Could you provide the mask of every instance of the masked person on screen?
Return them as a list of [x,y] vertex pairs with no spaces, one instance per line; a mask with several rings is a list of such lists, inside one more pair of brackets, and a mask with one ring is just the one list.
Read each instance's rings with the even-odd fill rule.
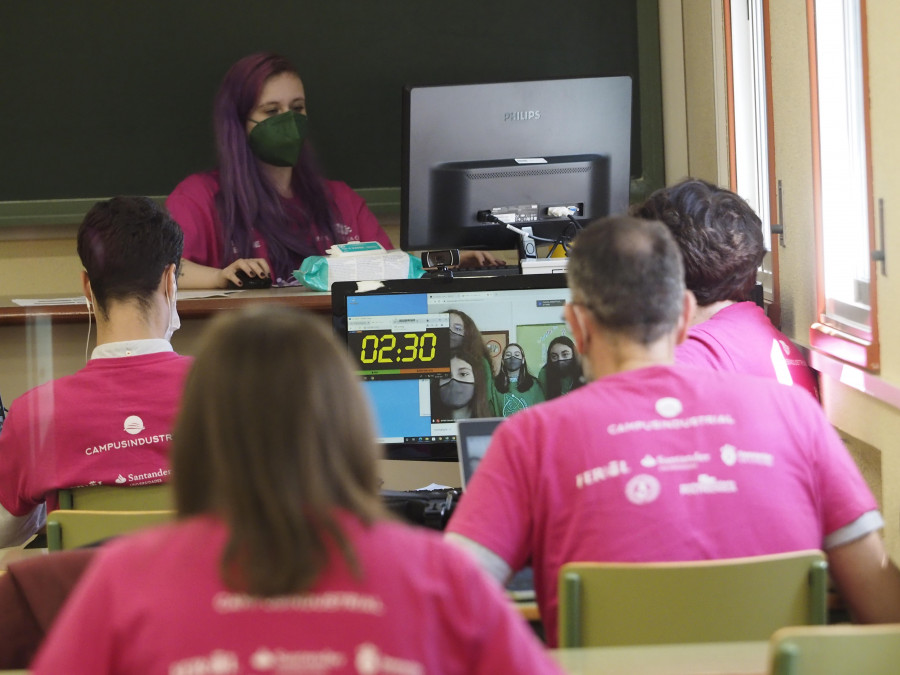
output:
[[457,351],[472,355],[476,360],[481,362],[484,370],[486,385],[486,396],[488,403],[491,407],[491,415],[499,417],[499,414],[493,407],[496,396],[494,381],[494,372],[492,356],[483,335],[473,319],[463,311],[457,309],[447,310],[449,317],[450,352]]
[[[258,672],[495,674],[500,673],[561,673],[504,594],[463,552],[453,549],[435,532],[394,521],[381,501],[377,467],[378,451],[364,393],[345,349],[318,317],[282,306],[258,305],[247,310],[220,314],[201,346],[185,388],[184,402],[173,436],[173,483],[178,516],[176,522],[104,544],[61,612],[30,670],[34,673],[241,673]],[[336,425],[334,412],[345,409],[355,411]],[[297,387],[297,373],[303,373],[304,386]]]
[[551,341],[547,351],[547,361],[538,374],[538,381],[548,400],[565,394],[584,383],[580,362],[577,356],[574,344],[568,336],[561,335]]
[[495,397],[493,406],[499,416],[507,417],[520,410],[544,401],[545,397],[543,390],[537,379],[529,372],[522,347],[515,343],[510,343],[504,350],[500,370],[494,379],[495,391]]
[[432,393],[432,417],[437,420],[455,420],[493,416],[488,403],[486,384],[488,380],[479,364],[479,357],[460,351],[451,352],[449,377],[444,377],[433,380],[433,387],[436,387],[436,394]]

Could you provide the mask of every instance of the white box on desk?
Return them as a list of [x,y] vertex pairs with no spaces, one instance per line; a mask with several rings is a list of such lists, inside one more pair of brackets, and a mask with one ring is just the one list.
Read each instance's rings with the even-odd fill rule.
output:
[[540,274],[565,273],[567,266],[568,258],[543,258],[541,259],[524,259],[520,261],[521,269],[522,274]]

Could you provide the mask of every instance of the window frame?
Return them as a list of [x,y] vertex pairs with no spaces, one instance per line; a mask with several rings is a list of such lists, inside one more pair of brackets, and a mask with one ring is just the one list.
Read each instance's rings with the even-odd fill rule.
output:
[[[767,244],[767,253],[758,274],[758,280],[763,283],[766,312],[773,324],[780,327],[781,313],[779,264],[779,247],[783,244],[780,207],[780,197],[776,179],[774,136],[774,116],[772,88],[769,0],[758,0],[759,5],[752,7],[753,0],[726,0],[724,4],[726,72],[728,99],[728,137],[730,172],[730,188],[743,196],[746,191],[739,185],[738,158],[738,145],[734,35],[735,26],[734,5],[739,2],[745,8],[749,16],[736,19],[752,21],[749,14],[758,8],[761,12],[761,44],[754,44],[751,30],[749,46],[751,50],[756,46],[761,47],[761,64],[748,55],[753,81],[751,87],[756,94],[752,116],[758,142],[764,133],[764,141],[756,144],[753,160],[757,166],[765,165],[767,173],[764,177],[758,176],[754,190],[760,193],[762,203],[756,209],[763,223],[763,229]],[[761,112],[765,117],[764,123],[760,123],[758,117]],[[762,70],[761,83],[757,78],[759,74],[758,69]]]
[[877,307],[877,273],[874,252],[876,248],[870,119],[867,24],[866,0],[857,0],[859,10],[862,108],[866,179],[866,206],[868,238],[869,292],[868,330],[849,330],[838,321],[829,316],[825,284],[825,252],[824,247],[821,133],[819,111],[819,83],[817,49],[816,10],[817,0],[806,0],[807,14],[812,142],[813,199],[816,251],[816,308],[818,319],[809,329],[809,340],[812,348],[851,364],[872,372],[880,372],[880,358]]

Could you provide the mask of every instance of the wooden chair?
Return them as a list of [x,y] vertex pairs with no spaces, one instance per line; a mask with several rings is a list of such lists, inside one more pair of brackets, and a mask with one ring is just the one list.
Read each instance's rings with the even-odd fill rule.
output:
[[112,510],[119,511],[142,510],[172,510],[174,503],[171,486],[166,482],[141,486],[128,487],[105,485],[63,489],[58,492],[59,508],[66,510]]
[[62,510],[56,510],[47,515],[47,542],[49,551],[67,550],[96,543],[115,536],[128,533],[142,528],[173,520],[176,513],[172,510],[128,511]]
[[863,626],[847,625],[792,627],[780,629],[773,634],[770,641],[770,672],[774,675],[843,675],[847,673],[863,673],[867,675],[893,675],[900,670],[900,623]]
[[827,617],[827,564],[822,551],[802,551],[792,553],[733,559],[670,563],[568,563],[561,568],[559,579],[559,646],[566,647],[701,642],[767,640],[777,628],[793,625],[825,624]]

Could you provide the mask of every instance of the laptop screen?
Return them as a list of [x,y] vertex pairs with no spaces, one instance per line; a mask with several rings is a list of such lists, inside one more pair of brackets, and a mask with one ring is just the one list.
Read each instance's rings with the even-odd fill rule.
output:
[[340,282],[332,285],[332,312],[336,332],[347,344],[371,401],[379,441],[384,444],[388,458],[456,460],[457,420],[503,416],[494,397],[490,393],[506,347],[519,344],[524,362],[535,378],[545,363],[550,342],[567,332],[562,312],[569,295],[564,274],[532,275],[450,279],[434,278],[391,280],[380,282]]
[[486,453],[494,431],[504,418],[493,417],[476,419],[459,420],[457,424],[457,440],[458,458],[460,465],[461,484],[462,490],[466,489],[475,471]]

